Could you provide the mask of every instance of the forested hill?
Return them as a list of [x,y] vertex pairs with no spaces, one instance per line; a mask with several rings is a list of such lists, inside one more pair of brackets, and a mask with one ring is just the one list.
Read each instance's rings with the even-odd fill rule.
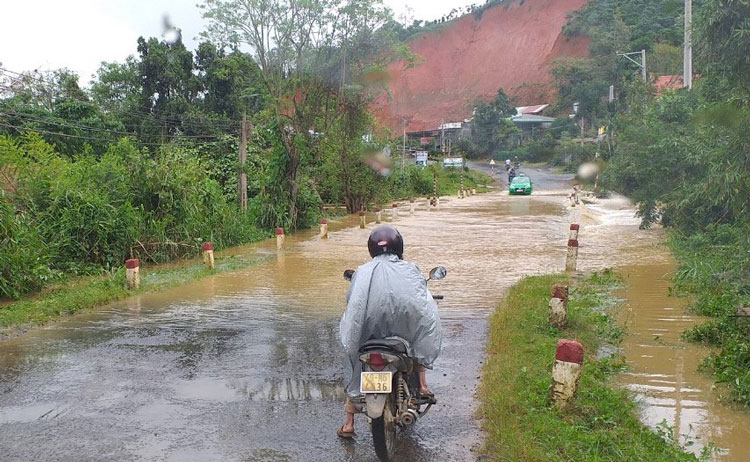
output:
[[471,116],[475,99],[491,99],[501,87],[518,104],[533,104],[550,103],[555,94],[551,70],[555,60],[562,56],[587,56],[588,39],[583,35],[563,35],[562,31],[569,14],[586,4],[586,0],[508,0],[473,12],[446,23],[428,25],[406,42],[413,52],[419,55],[417,64],[407,68],[402,61],[389,64],[389,95],[383,95],[373,107],[379,121],[397,131],[401,130],[403,117],[407,119],[407,130],[435,129],[443,120],[462,120]]

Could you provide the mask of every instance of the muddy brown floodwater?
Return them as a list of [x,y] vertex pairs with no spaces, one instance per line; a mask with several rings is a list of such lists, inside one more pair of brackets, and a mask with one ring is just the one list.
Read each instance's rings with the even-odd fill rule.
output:
[[[365,420],[359,417],[355,442],[339,441],[334,432],[343,419],[342,356],[337,332],[347,287],[341,272],[368,259],[365,243],[369,231],[356,228],[356,218],[333,222],[328,240],[320,240],[314,230],[287,237],[287,247],[278,253],[272,240],[232,251],[262,258],[258,264],[236,272],[217,275],[176,289],[141,295],[31,331],[19,337],[0,342],[0,461],[108,460],[201,461],[360,461],[376,460]],[[396,223],[406,240],[405,256],[425,270],[440,263],[448,268],[448,278],[431,284],[432,292],[446,295],[440,306],[444,330],[443,352],[429,378],[440,403],[398,440],[396,461],[473,460],[481,439],[474,394],[484,354],[487,316],[511,284],[526,275],[563,269],[569,221],[581,222],[579,269],[586,270],[632,263],[660,263],[658,231],[640,231],[631,223],[632,207],[611,200],[594,207],[569,209],[565,201],[567,178],[540,172],[531,197],[508,197],[502,190],[461,200],[444,198],[438,211],[417,210],[415,216],[402,216]]]

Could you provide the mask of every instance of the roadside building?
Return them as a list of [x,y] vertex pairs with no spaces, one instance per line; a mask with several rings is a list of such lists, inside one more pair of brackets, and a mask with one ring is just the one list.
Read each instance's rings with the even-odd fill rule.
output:
[[509,119],[523,132],[521,136],[522,140],[528,139],[543,135],[544,131],[549,128],[556,119],[542,115],[543,111],[549,107],[549,104],[542,104],[538,105],[516,107],[516,114]]
[[470,119],[458,122],[448,122],[440,124],[437,129],[431,130],[424,130],[407,132],[407,136],[409,140],[418,140],[420,146],[424,149],[430,149],[438,151],[447,151],[449,144],[455,146],[458,142],[471,136],[471,132]]

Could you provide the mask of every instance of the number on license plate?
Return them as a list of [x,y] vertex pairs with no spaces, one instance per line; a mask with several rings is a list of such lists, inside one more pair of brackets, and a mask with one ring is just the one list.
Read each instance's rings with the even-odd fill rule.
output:
[[361,372],[361,383],[360,392],[364,394],[369,393],[391,393],[392,372]]

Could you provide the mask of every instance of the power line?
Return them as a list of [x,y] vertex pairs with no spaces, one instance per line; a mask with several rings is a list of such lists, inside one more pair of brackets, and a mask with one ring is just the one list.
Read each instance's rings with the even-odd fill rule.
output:
[[[44,134],[68,138],[81,139],[106,143],[112,143],[113,139],[102,138],[90,136],[76,135],[56,132],[40,129],[14,125],[0,122],[0,126],[21,131],[29,131]],[[163,146],[168,143],[157,143],[141,142],[136,140],[139,145],[150,146]],[[202,145],[209,144],[212,142],[207,142],[203,143],[194,143],[197,145]]]
[[[158,135],[143,135],[138,133],[128,132],[124,132],[116,130],[89,126],[67,122],[62,122],[49,118],[42,117],[21,113],[11,110],[5,110],[9,112],[0,111],[0,115],[14,116],[60,127],[101,132],[118,135],[127,136],[160,136]],[[211,138],[215,138],[221,135],[176,135],[185,138],[196,139]]]

